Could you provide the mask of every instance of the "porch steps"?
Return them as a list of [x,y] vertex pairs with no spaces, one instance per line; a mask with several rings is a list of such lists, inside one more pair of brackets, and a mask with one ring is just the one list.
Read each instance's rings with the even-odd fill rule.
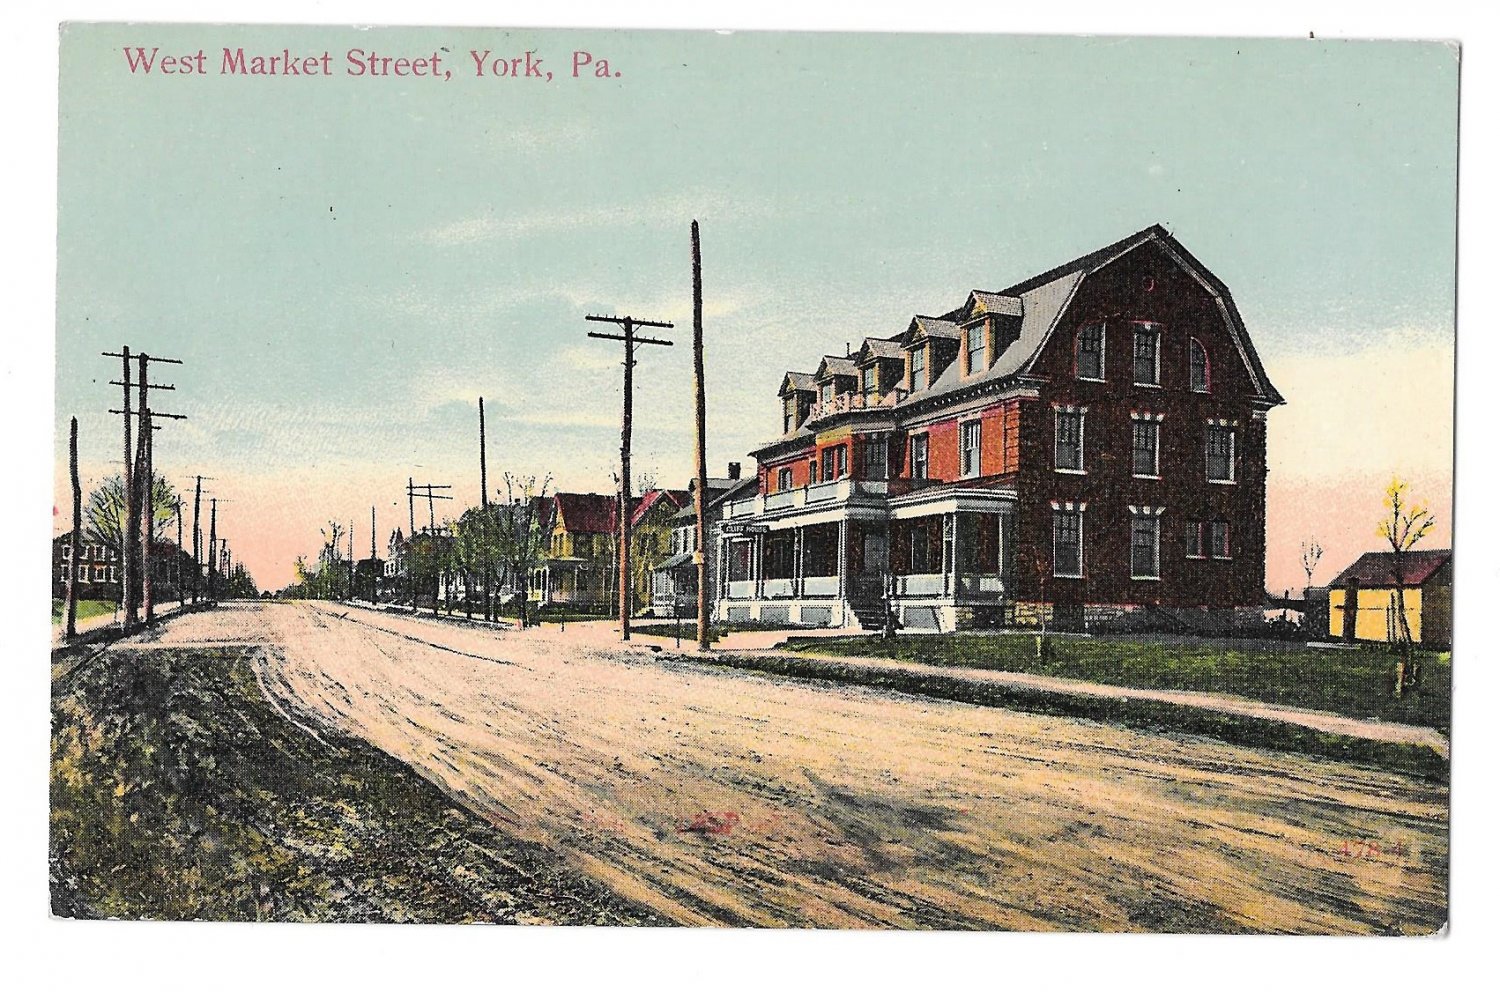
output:
[[851,608],[859,622],[862,629],[873,631],[883,630],[885,618],[885,608],[883,603],[876,601],[874,602],[854,602],[850,604]]

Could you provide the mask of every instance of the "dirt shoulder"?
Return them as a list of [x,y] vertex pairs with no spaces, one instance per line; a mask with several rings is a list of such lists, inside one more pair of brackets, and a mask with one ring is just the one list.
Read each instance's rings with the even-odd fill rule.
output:
[[158,647],[136,638],[108,651],[83,668],[52,701],[50,873],[53,914],[65,917],[359,922],[468,922],[590,924],[663,924],[667,920],[624,901],[535,844],[520,841],[451,800],[424,778],[382,751],[275,703],[259,678],[261,645]]

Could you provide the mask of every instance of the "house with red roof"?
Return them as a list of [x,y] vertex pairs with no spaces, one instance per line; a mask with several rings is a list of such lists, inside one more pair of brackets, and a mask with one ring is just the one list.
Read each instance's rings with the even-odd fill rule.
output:
[[1329,636],[1346,640],[1394,642],[1401,638],[1397,588],[1402,590],[1399,600],[1403,603],[1413,641],[1426,645],[1445,646],[1452,643],[1452,553],[1451,549],[1403,551],[1399,563],[1393,551],[1366,552],[1342,572],[1329,584]]

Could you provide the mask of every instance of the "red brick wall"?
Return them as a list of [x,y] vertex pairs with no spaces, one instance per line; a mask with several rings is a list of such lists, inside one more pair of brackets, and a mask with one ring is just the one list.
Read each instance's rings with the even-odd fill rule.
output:
[[[1265,551],[1265,422],[1252,419],[1253,384],[1214,300],[1202,287],[1153,245],[1140,249],[1085,281],[1034,369],[1049,381],[1038,400],[1023,404],[1017,575],[1020,598],[1039,598],[1044,575],[1047,598],[1062,602],[1153,603],[1169,606],[1247,606],[1259,603],[1263,595]],[[1051,579],[1052,500],[1053,500],[1089,503],[1084,515],[1085,579]],[[1128,509],[1131,504],[1163,506],[1160,581],[1130,579]],[[1054,403],[1087,407],[1084,432],[1084,476],[1053,471]],[[1160,481],[1132,477],[1131,409],[1163,414],[1159,454]],[[1234,486],[1207,483],[1204,448],[1207,419],[1237,420]],[[1161,388],[1133,386],[1132,335],[1128,320],[1162,323]],[[1105,383],[1078,381],[1073,374],[1073,343],[1076,330],[1098,320],[1106,320]],[[1232,560],[1188,560],[1185,555],[1185,522],[1217,518],[1229,520]],[[1189,337],[1202,341],[1211,359],[1211,394],[1189,391]]]

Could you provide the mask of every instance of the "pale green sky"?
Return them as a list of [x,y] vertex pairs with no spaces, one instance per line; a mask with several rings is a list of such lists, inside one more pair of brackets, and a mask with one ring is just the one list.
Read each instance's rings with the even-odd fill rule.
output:
[[[1458,56],[1446,45],[1307,41],[344,29],[73,25],[62,33],[56,451],[66,459],[66,417],[78,415],[85,474],[98,477],[120,453],[114,366],[97,354],[125,344],[186,360],[159,406],[191,416],[161,431],[157,461],[177,481],[203,470],[227,498],[225,526],[264,585],[288,580],[292,554],[316,550],[319,521],[352,518],[364,546],[371,502],[380,506],[382,532],[404,521],[406,476],[478,490],[474,398],[484,394],[492,428],[491,472],[552,473],[565,488],[609,491],[618,438],[618,353],[586,338],[585,312],[627,312],[679,321],[678,346],[641,355],[635,464],[671,486],[684,484],[691,462],[688,220],[704,224],[711,464],[738,458],[777,431],[776,387],[786,368],[813,369],[820,355],[958,304],[970,288],[998,288],[1159,221],[1229,285],[1272,376],[1298,380],[1291,407],[1272,414],[1272,481],[1309,490],[1398,471],[1449,486]],[[1411,388],[1412,450],[1333,457],[1311,436],[1339,412],[1326,407],[1377,368],[1387,390]],[[217,75],[221,47],[332,54],[332,78],[250,79]],[[440,51],[452,80],[367,79],[342,75],[349,47],[415,56]],[[207,51],[208,77],[130,76],[121,48]],[[539,54],[554,81],[474,78],[470,49]],[[566,78],[575,48],[609,59],[618,79]],[[1319,523],[1280,515],[1272,495],[1272,572],[1280,568],[1276,540]],[[1391,359],[1413,350],[1424,379],[1389,378]],[[1325,392],[1301,371],[1331,368]]]

